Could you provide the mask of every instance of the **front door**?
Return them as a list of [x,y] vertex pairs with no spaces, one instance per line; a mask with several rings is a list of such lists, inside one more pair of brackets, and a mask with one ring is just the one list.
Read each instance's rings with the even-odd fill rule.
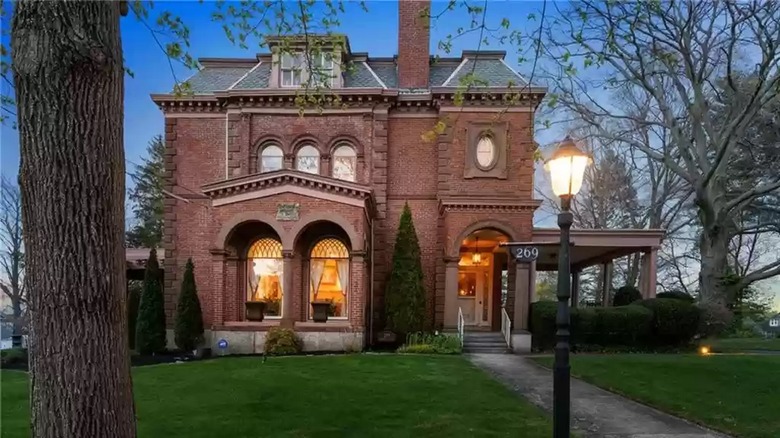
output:
[[471,326],[491,326],[492,282],[491,274],[492,270],[488,267],[462,267],[459,269],[458,292],[458,305],[463,314],[465,324]]

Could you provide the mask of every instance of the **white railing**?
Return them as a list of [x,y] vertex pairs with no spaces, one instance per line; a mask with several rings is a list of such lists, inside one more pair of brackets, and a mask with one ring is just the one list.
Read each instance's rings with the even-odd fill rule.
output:
[[461,343],[461,347],[463,346],[464,340],[464,336],[465,324],[462,310],[459,306],[458,312],[457,329],[459,338]]
[[504,337],[507,347],[511,349],[511,320],[505,308],[502,307],[501,312],[501,331]]

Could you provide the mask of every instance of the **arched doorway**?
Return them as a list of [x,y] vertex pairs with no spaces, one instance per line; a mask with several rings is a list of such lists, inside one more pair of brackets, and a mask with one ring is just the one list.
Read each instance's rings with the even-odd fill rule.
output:
[[509,240],[505,233],[492,229],[480,229],[468,235],[461,243],[459,253],[457,287],[452,298],[456,299],[457,307],[463,315],[465,325],[486,330],[495,330],[500,329],[500,309],[504,304],[507,296],[508,280],[508,272],[507,267],[508,261],[506,249],[498,244]]

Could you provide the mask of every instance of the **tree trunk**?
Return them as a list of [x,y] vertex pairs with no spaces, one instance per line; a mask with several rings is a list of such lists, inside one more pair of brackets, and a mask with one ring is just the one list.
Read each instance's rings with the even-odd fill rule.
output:
[[135,423],[126,328],[125,266],[123,242],[124,214],[123,91],[123,61],[119,28],[120,10],[119,2],[53,2],[21,1],[15,4],[11,41],[21,148],[20,180],[30,306],[30,356],[32,436],[39,437],[135,437]]
[[699,247],[701,259],[699,279],[700,291],[700,300],[706,302],[711,302],[719,304],[726,304],[728,300],[726,288],[721,281],[728,267],[728,260],[727,260],[729,237],[725,227],[716,226],[712,226],[703,230],[699,242]]
[[13,348],[18,348],[22,347],[23,330],[24,326],[24,322],[22,318],[22,313],[21,300],[18,298],[12,300],[13,322],[12,345]]

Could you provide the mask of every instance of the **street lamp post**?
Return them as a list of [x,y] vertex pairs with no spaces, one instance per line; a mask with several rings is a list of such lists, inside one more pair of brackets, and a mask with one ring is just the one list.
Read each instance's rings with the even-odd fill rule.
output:
[[591,159],[577,147],[569,135],[559,145],[545,166],[550,173],[553,192],[560,198],[561,210],[558,216],[558,223],[560,230],[560,246],[558,262],[556,334],[554,369],[554,425],[553,434],[554,438],[570,438],[570,365],[569,361],[570,345],[570,309],[569,305],[570,293],[570,229],[573,222],[573,216],[570,210],[572,200],[581,188],[585,169]]

